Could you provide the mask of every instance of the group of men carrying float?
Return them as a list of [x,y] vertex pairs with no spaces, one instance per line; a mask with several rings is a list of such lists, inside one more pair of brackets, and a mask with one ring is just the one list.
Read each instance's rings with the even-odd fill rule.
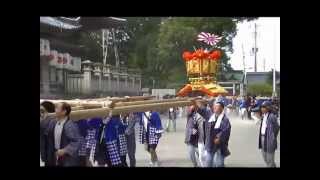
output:
[[[151,111],[145,112],[132,113],[121,115],[114,115],[104,118],[95,118],[79,120],[75,122],[70,120],[69,116],[71,111],[71,106],[63,102],[55,105],[51,102],[45,101],[40,105],[40,150],[41,158],[45,166],[93,166],[92,162],[97,162],[98,166],[119,167],[128,167],[126,160],[127,153],[130,161],[130,167],[136,167],[135,153],[136,147],[135,140],[135,124],[139,122],[140,128],[140,142],[145,145],[146,150],[151,154],[151,166],[159,166],[156,150],[157,145],[163,131],[159,114]],[[55,118],[47,114],[55,111]]]
[[[145,147],[151,158],[150,166],[158,167],[159,163],[156,149],[163,130],[159,113],[154,111],[129,113],[118,115],[114,115],[103,118],[93,118],[74,121],[70,120],[69,116],[71,111],[71,106],[64,102],[55,104],[47,101],[41,103],[40,110],[40,151],[42,160],[46,166],[89,166],[128,167],[126,160],[126,156],[128,153],[131,168],[136,166],[135,153],[136,149],[135,128],[135,124],[139,123],[140,129],[139,140]],[[194,167],[224,167],[224,159],[230,155],[228,144],[231,132],[231,124],[224,110],[224,103],[218,99],[209,101],[197,100],[193,99],[191,106],[188,107],[185,137],[185,142],[187,145],[188,153]],[[263,158],[268,167],[275,167],[274,154],[277,147],[277,136],[279,131],[279,127],[276,116],[271,112],[271,103],[268,101],[264,101],[261,106],[262,115],[259,134],[259,148],[262,152]],[[47,114],[55,111],[55,117]]]

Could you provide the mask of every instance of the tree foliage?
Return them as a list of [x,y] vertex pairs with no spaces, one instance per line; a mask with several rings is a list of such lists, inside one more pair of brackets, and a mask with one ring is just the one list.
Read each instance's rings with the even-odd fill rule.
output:
[[[223,37],[221,41],[216,45],[222,52],[222,57],[220,61],[219,69],[218,80],[225,80],[224,73],[232,70],[231,66],[229,62],[230,58],[226,52],[233,53],[232,41],[237,32],[237,23],[246,20],[252,20],[256,18],[209,17],[123,17],[127,19],[127,25],[117,29],[117,39],[122,39],[123,36],[128,36],[127,40],[117,42],[118,50],[120,57],[120,61],[124,61],[126,65],[132,68],[138,68],[142,70],[143,80],[143,86],[151,87],[154,79],[158,88],[164,88],[172,84],[182,84],[187,82],[185,65],[182,59],[182,53],[187,50],[192,51],[196,48],[202,47],[210,49],[210,47],[203,43],[196,40],[197,36],[200,32],[209,32]],[[79,44],[85,44],[84,56],[93,61],[102,62],[101,31],[95,32],[82,32],[77,39]],[[109,55],[107,62],[114,64],[114,55],[113,48],[110,48],[108,53]]]
[[271,96],[272,94],[272,85],[268,84],[253,84],[248,86],[248,94],[262,96]]

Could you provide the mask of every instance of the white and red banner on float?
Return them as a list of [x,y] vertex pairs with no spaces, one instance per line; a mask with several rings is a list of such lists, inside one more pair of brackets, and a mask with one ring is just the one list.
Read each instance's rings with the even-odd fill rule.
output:
[[72,71],[80,72],[81,70],[81,58],[77,57],[73,57],[68,53],[59,53],[55,50],[51,50],[49,57],[50,63],[49,62],[50,66],[51,66],[55,67],[59,69],[64,69]]
[[52,66],[57,67],[58,65],[58,61],[57,63],[58,59],[58,52],[55,50],[51,50],[50,53],[49,57],[50,63],[49,61],[50,66]]
[[50,66],[56,67],[58,69],[64,69],[72,71],[79,72],[81,71],[81,58],[79,57],[73,57],[68,53],[60,53],[55,50],[50,50],[50,45],[48,40],[44,39],[40,39],[40,56],[46,56],[48,57]]

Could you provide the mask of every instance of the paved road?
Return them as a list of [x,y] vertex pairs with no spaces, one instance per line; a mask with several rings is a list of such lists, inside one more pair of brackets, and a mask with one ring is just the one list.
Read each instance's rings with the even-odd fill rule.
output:
[[[258,139],[259,125],[249,120],[242,120],[238,118],[230,118],[232,128],[231,133],[229,144],[229,148],[232,154],[226,158],[225,163],[226,167],[265,167],[262,157],[261,153],[258,149]],[[177,132],[172,132],[163,134],[157,149],[158,156],[162,166],[169,167],[192,167],[191,163],[187,156],[187,149],[184,143],[184,134],[186,122],[186,117],[177,119]],[[148,166],[149,161],[149,157],[147,153],[143,150],[143,146],[137,143],[137,151],[136,156],[137,162],[137,166]],[[280,166],[280,146],[279,144],[279,148],[276,152],[275,158],[277,166],[281,167]],[[168,117],[162,116],[163,125],[164,127]],[[278,143],[280,144],[280,132],[278,138]]]
[[[261,152],[257,149],[258,140],[258,136],[259,126],[252,121],[248,120],[242,120],[238,118],[234,118],[230,118],[232,128],[231,133],[229,144],[229,148],[231,152],[230,156],[226,158],[225,163],[226,167],[265,167],[262,157]],[[184,134],[186,122],[186,118],[185,117],[177,119],[177,132],[164,133],[158,145],[157,150],[158,156],[162,167],[192,167],[191,163],[187,156],[187,149],[184,143]],[[138,143],[138,126],[136,126],[137,146],[136,154],[137,166],[142,167],[148,166],[150,161],[150,156],[144,149],[143,145]],[[280,167],[280,132],[278,138],[279,147],[276,153],[275,158],[277,166]],[[169,117],[162,116],[163,127],[165,127],[166,122]],[[41,161],[39,165],[42,165]]]

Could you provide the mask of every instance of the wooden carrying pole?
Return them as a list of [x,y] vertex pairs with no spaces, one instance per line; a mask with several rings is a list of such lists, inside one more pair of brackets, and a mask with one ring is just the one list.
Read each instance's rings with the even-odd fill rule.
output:
[[47,101],[49,101],[55,104],[62,102],[66,102],[67,103],[71,105],[69,106],[75,107],[80,106],[84,108],[82,109],[89,109],[106,107],[112,103],[123,102],[130,102],[148,100],[154,98],[154,96],[132,96],[134,97],[130,97],[118,98],[119,97],[111,98],[107,98],[89,99],[85,99],[67,100],[40,100],[40,102]]
[[[166,101],[159,101],[154,103],[144,104],[139,104],[123,106],[117,106],[113,108],[106,107],[93,109],[89,109],[72,111],[70,114],[70,119],[75,120],[85,119],[97,117],[104,117],[112,115],[118,115],[123,113],[140,112],[144,112],[152,110],[154,111],[158,111],[163,109],[167,109],[173,107],[175,107],[188,106],[193,104],[192,99],[182,99],[184,100],[174,99],[176,100]],[[54,113],[48,114],[54,116]]]
[[172,99],[156,100],[149,100],[141,101],[125,102],[119,102],[115,103],[115,107],[128,106],[132,105],[147,104],[159,103],[168,102],[174,102],[179,100],[180,101],[185,100],[189,100],[186,98],[182,98],[178,99]]

